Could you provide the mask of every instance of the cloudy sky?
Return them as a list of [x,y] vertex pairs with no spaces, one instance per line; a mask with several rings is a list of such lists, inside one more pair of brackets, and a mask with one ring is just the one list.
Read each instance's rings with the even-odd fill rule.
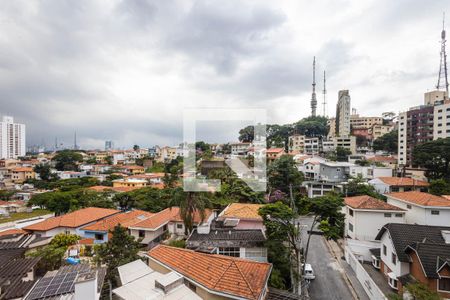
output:
[[[13,115],[16,120],[27,124],[27,145],[45,143],[52,146],[56,137],[67,145],[72,143],[73,133],[77,131],[79,145],[86,148],[102,148],[105,140],[113,140],[119,148],[137,144],[142,146],[176,144],[182,140],[182,113],[185,108],[266,108],[269,123],[290,123],[308,115],[310,107],[312,57],[317,56],[318,89],[322,89],[322,71],[327,71],[328,113],[334,114],[338,90],[349,88],[353,106],[363,115],[378,115],[386,111],[400,111],[422,102],[424,92],[436,85],[439,60],[439,43],[443,11],[450,13],[450,0],[375,0],[261,1],[224,0],[210,1],[171,0],[157,1],[146,0],[108,1],[79,0],[67,1],[1,0],[0,16],[0,114]],[[199,131],[200,138],[220,142],[237,139],[237,124],[222,123]]]

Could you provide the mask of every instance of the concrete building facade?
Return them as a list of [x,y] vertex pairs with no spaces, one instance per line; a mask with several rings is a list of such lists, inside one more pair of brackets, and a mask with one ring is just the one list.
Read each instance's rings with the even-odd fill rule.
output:
[[9,116],[4,116],[0,124],[0,159],[7,159],[16,158],[21,156],[25,156],[26,152],[26,142],[25,138],[26,134],[25,124],[14,123],[13,117]]

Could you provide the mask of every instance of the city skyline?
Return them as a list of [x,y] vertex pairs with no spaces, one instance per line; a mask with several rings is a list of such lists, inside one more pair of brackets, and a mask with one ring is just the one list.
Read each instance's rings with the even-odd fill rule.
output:
[[[0,114],[14,116],[17,121],[27,125],[27,143],[53,145],[55,137],[67,144],[71,144],[76,130],[78,145],[84,148],[103,148],[105,140],[113,140],[118,148],[133,145],[173,145],[182,141],[181,117],[183,108],[196,107],[267,108],[269,123],[287,124],[310,115],[312,58],[316,56],[318,75],[327,72],[327,99],[329,116],[333,115],[339,90],[349,89],[352,99],[352,106],[365,115],[376,116],[386,111],[398,112],[422,103],[423,93],[433,89],[437,79],[439,64],[439,43],[443,11],[448,11],[449,5],[444,0],[431,3],[413,2],[340,1],[329,3],[285,2],[281,3],[259,2],[239,2],[215,3],[183,2],[159,3],[132,1],[107,3],[82,1],[75,4],[14,2],[6,4],[0,15],[4,39],[0,43],[0,49],[3,53],[0,85],[3,91]],[[236,140],[240,124],[231,128],[227,125],[205,133],[203,137],[214,136],[217,142]],[[322,91],[322,83],[318,79],[317,90]],[[317,113],[324,111],[319,100]]]

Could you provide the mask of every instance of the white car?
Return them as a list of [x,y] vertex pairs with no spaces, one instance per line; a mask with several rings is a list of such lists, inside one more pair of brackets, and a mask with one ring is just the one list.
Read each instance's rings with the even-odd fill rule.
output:
[[309,264],[305,264],[304,271],[304,279],[309,280],[314,280],[315,278],[314,271],[311,265]]

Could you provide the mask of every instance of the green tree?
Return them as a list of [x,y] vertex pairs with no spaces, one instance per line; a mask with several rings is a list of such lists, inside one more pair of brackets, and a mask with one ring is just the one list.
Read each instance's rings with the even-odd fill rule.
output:
[[417,283],[407,284],[405,288],[413,297],[413,299],[418,300],[438,300],[442,299],[439,295],[439,294],[429,289],[428,286],[421,282],[415,282]]
[[444,139],[440,139],[420,144],[415,147],[412,154],[413,161],[413,165],[423,167],[427,170],[426,172],[426,176],[431,179],[441,179],[450,180],[450,138],[446,138]]
[[55,162],[55,168],[60,171],[78,171],[78,164],[82,162],[83,160],[83,156],[78,152],[71,150],[64,150],[57,152],[55,156],[51,160]]
[[314,117],[310,116],[299,121],[294,124],[294,129],[296,133],[310,137],[322,136],[326,136],[328,133],[327,118],[322,116],[316,116]]
[[41,180],[48,181],[53,177],[51,172],[51,168],[49,164],[39,164],[34,167],[34,171],[38,174]]
[[6,190],[0,190],[0,200],[4,200],[5,201],[10,200],[10,199],[15,193],[15,192],[13,189],[12,191]]
[[79,239],[80,241],[80,236],[79,236],[75,234],[70,234],[60,233],[56,235],[55,235],[51,241],[50,244],[56,247],[68,247],[68,246],[76,244]]
[[299,190],[301,184],[304,178],[303,173],[299,171],[293,158],[289,155],[284,155],[277,159],[271,164],[268,169],[269,193],[278,190],[288,195],[295,194],[295,191]]
[[239,141],[242,142],[253,142],[254,138],[254,126],[250,125],[249,125],[239,131]]
[[127,229],[118,224],[112,231],[112,238],[105,243],[99,245],[95,250],[96,255],[94,260],[99,264],[106,264],[107,268],[107,272],[106,279],[110,281],[114,287],[117,286],[117,282],[118,274],[117,267],[133,261],[139,259],[138,253],[140,244],[132,236],[127,233]]
[[92,158],[88,158],[86,161],[87,164],[96,164],[97,162],[96,158],[94,157],[90,157]]
[[273,204],[267,204],[259,209],[259,213],[263,219],[266,230],[266,234],[267,240],[266,245],[268,249],[268,260],[273,263],[273,267],[276,271],[270,281],[271,284],[276,287],[286,289],[286,284],[290,282],[294,287],[295,292],[298,288],[300,265],[299,229],[295,223],[295,213],[291,208],[281,202],[277,202]]
[[443,179],[435,179],[430,182],[429,191],[432,194],[440,196],[443,195],[450,195],[450,183]]
[[111,156],[107,156],[105,159],[106,164],[111,165],[113,165],[113,157]]
[[185,231],[186,235],[192,232],[194,225],[194,216],[197,211],[200,216],[202,223],[205,217],[205,212],[207,208],[211,208],[210,193],[202,192],[195,192],[185,191],[181,188],[174,189],[173,199],[171,204],[180,206],[180,216],[185,226]]
[[380,137],[373,141],[373,145],[372,146],[374,151],[385,151],[389,153],[397,153],[398,147],[398,130],[394,130]]
[[348,156],[351,155],[351,151],[348,149],[338,146],[335,151],[336,156],[336,160],[342,162],[348,161]]
[[344,192],[345,196],[349,197],[356,196],[367,195],[385,201],[387,198],[381,194],[378,193],[373,186],[367,183],[362,177],[363,176],[359,176],[350,180],[349,180],[348,184],[344,186]]
[[134,152],[135,151],[138,151],[140,148],[140,146],[135,144],[133,147]]

